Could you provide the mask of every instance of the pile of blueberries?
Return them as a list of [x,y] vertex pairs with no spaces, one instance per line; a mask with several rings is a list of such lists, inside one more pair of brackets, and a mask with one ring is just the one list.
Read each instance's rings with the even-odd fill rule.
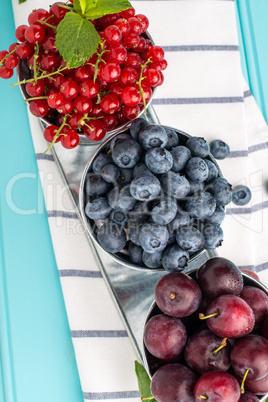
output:
[[138,118],[132,122],[129,130],[115,136],[97,153],[88,171],[84,187],[85,201],[84,207],[90,227],[101,247],[109,253],[116,254],[126,261],[138,266],[154,269],[164,269],[168,271],[182,271],[190,258],[203,249],[214,249],[221,245],[223,238],[221,224],[225,215],[225,206],[232,200],[232,188],[226,179],[222,177],[216,163],[210,156],[210,146],[204,138],[188,136],[168,127],[149,123],[144,119]]

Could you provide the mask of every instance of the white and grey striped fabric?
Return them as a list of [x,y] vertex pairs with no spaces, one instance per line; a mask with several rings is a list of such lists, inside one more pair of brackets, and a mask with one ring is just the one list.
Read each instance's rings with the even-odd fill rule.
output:
[[[240,267],[249,268],[257,272],[262,281],[268,285],[268,253],[266,243],[268,235],[268,194],[264,184],[268,178],[267,150],[268,146],[268,132],[266,124],[242,76],[240,62],[235,14],[235,3],[231,0],[150,0],[132,0],[136,11],[148,15],[150,22],[150,32],[156,44],[164,47],[169,65],[165,73],[165,82],[157,91],[153,104],[162,124],[180,129],[192,135],[203,136],[209,141],[213,139],[222,139],[230,145],[231,153],[228,158],[219,162],[223,173],[232,185],[247,184],[252,190],[252,202],[244,208],[229,204],[223,226],[225,238],[223,245],[218,251],[220,255],[230,259]],[[41,155],[46,146],[36,117],[29,116],[33,140],[44,191],[48,218],[64,296],[85,400],[130,401],[140,401],[134,370],[135,353],[93,255],[76,215],[74,207],[51,154]],[[27,16],[33,8],[48,8],[51,0],[28,0],[19,7],[18,0],[13,0],[13,6],[16,26],[27,22]]]

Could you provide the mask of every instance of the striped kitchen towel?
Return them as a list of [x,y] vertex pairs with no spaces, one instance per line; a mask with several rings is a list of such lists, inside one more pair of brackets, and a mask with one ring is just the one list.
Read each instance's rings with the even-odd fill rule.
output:
[[[230,259],[239,266],[257,271],[260,278],[268,285],[268,251],[265,243],[268,236],[268,195],[264,185],[268,177],[267,151],[268,143],[268,132],[266,124],[242,76],[235,13],[235,3],[231,0],[152,0],[133,0],[132,4],[138,13],[146,14],[150,21],[149,31],[156,43],[165,49],[168,64],[163,85],[157,89],[153,104],[161,123],[184,131],[192,135],[205,137],[209,142],[214,139],[222,139],[230,145],[231,151],[229,157],[219,163],[224,175],[232,185],[245,184],[252,189],[252,201],[245,207],[238,207],[229,203],[223,227],[225,239],[223,245],[218,251],[220,255]],[[29,115],[33,141],[42,177],[42,182],[52,239],[64,296],[83,391],[85,400],[140,401],[134,370],[136,355],[93,254],[76,214],[71,197],[64,189],[64,183],[51,153],[41,156],[46,147],[37,118]],[[13,5],[16,26],[26,23],[29,12],[35,8],[48,8],[50,0],[28,0],[20,5],[14,0]],[[51,197],[52,185],[55,190],[56,197]]]

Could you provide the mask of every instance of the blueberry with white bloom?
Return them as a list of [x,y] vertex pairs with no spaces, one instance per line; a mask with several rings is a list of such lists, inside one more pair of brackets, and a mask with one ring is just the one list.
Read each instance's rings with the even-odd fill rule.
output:
[[190,158],[186,165],[186,173],[190,180],[194,181],[195,182],[202,182],[206,180],[207,180],[209,172],[208,166],[204,160],[202,158],[198,157],[193,157],[191,158]]
[[215,210],[213,214],[210,216],[206,218],[205,222],[208,223],[214,224],[216,225],[220,225],[224,219],[225,215],[225,207],[221,205],[218,205]]
[[217,177],[209,184],[208,191],[210,191],[213,195],[217,203],[217,205],[222,205],[224,206],[231,202],[232,198],[232,187],[230,183],[224,178],[220,177]]
[[118,179],[117,180],[117,184],[119,185],[123,185],[128,184],[132,181],[133,177],[133,169],[124,168],[120,168],[120,175]]
[[133,120],[130,127],[130,134],[134,140],[138,141],[138,136],[141,130],[146,127],[150,125],[150,123],[146,120],[142,118],[137,118]]
[[140,201],[138,201],[132,210],[128,211],[129,220],[132,224],[136,224],[143,223],[147,220],[149,212],[149,210],[148,203]]
[[193,156],[204,158],[209,155],[210,151],[210,149],[209,145],[205,139],[201,137],[190,137],[187,141],[186,143],[186,147],[190,150]]
[[203,234],[205,239],[204,248],[208,250],[210,249],[214,249],[222,245],[223,239],[223,232],[222,228],[218,225],[210,224],[206,224],[203,229]]
[[208,176],[206,180],[206,183],[208,183],[217,177],[219,173],[217,168],[215,164],[211,161],[207,159],[204,159],[204,160],[208,167]]
[[251,199],[251,192],[249,188],[247,186],[243,185],[239,185],[235,187],[234,188],[232,192],[232,199],[233,203],[239,206],[242,206],[248,204]]
[[165,226],[154,223],[145,223],[141,228],[140,232],[139,237],[140,244],[145,251],[149,253],[153,253],[157,251],[161,251],[165,249],[169,236],[168,230]]
[[149,125],[141,130],[138,136],[138,140],[143,149],[148,150],[154,148],[164,148],[165,146],[168,142],[168,136],[166,131],[162,126],[158,125]]
[[174,219],[167,225],[170,235],[176,234],[180,227],[181,228],[183,226],[187,226],[192,224],[193,223],[193,219],[187,212],[183,211],[178,211]]
[[140,145],[134,140],[130,137],[130,140],[126,140],[118,141],[114,146],[112,152],[112,158],[114,162],[118,167],[125,168],[133,168],[139,161],[141,157],[141,153],[142,153]]
[[133,172],[133,177],[146,176],[144,175],[148,176],[148,175],[152,176],[154,175],[146,165],[145,163],[139,163],[134,167]]
[[208,192],[198,193],[197,195],[190,198],[186,201],[185,206],[186,211],[194,218],[198,219],[203,220],[211,216],[214,212],[216,208],[216,201],[212,194]]
[[109,216],[110,220],[115,223],[119,225],[126,225],[126,224],[128,221],[128,217],[126,212],[118,209],[114,209],[116,210],[112,210]]
[[98,229],[97,234],[97,239],[99,243],[103,248],[105,250],[111,253],[116,253],[120,251],[125,247],[126,243],[126,235],[125,230],[122,228],[123,227],[112,222],[107,222],[109,223],[105,223]]
[[180,228],[176,235],[176,240],[179,246],[190,253],[195,253],[203,248],[205,241],[205,239],[202,233],[196,228],[192,226],[186,226]]
[[143,251],[142,256],[142,260],[145,266],[146,265],[148,267],[153,269],[161,267],[162,253],[162,251],[157,251],[153,253],[149,253],[145,251]]
[[152,209],[151,214],[152,218],[155,223],[159,223],[161,225],[165,225],[169,223],[175,218],[177,211],[177,205],[173,198],[169,197],[165,197],[164,199],[159,201]]
[[120,170],[115,164],[111,163],[109,163],[103,167],[101,174],[102,178],[109,183],[113,183],[116,182],[120,175]]
[[143,251],[142,247],[138,246],[135,244],[131,242],[130,242],[128,247],[128,251],[129,257],[131,261],[138,265],[141,265],[143,262],[142,257]]
[[108,193],[107,197],[109,205],[114,209],[119,209],[125,211],[127,211],[133,209],[136,203],[136,201],[131,195],[129,189],[129,185],[124,186],[120,188],[121,187],[115,187]]
[[115,146],[115,145],[119,145],[117,144],[124,141],[128,141],[132,139],[130,135],[125,133],[120,133],[122,134],[118,134],[111,139],[110,144],[110,151],[112,152]]
[[102,170],[104,166],[110,163],[112,163],[112,159],[111,154],[106,154],[100,153],[94,160],[92,164],[92,168],[95,174],[101,174]]
[[210,151],[216,160],[217,159],[221,160],[226,158],[229,154],[230,153],[230,149],[229,145],[224,142],[224,141],[216,139],[217,140],[213,140],[210,144]]
[[167,132],[168,137],[168,141],[166,145],[165,144],[165,148],[169,150],[179,145],[179,139],[178,135],[174,129],[167,127],[165,127],[165,131]]
[[107,197],[96,197],[87,202],[85,209],[85,212],[87,216],[91,219],[97,220],[98,219],[105,219],[109,215],[111,211],[111,207],[110,207],[106,198]]
[[183,146],[177,146],[170,151],[173,158],[173,163],[172,170],[176,172],[180,172],[186,165],[186,164],[191,157],[191,153],[189,149],[187,147]]
[[164,148],[153,148],[149,150],[148,150],[145,155],[145,163],[150,170],[154,173],[157,174],[161,174],[165,173],[171,169],[173,164],[173,160],[172,156],[170,152]]
[[159,194],[161,190],[160,182],[159,181],[154,175],[147,175],[145,176],[139,176],[133,179],[130,185],[130,192],[133,197],[137,200],[142,201],[149,201],[155,199]]
[[180,272],[184,270],[184,269],[187,265],[189,259],[189,255],[188,251],[184,250],[177,244],[170,244],[164,251],[162,257],[162,265],[166,271],[171,272]]
[[173,171],[169,171],[169,172],[162,174],[159,178],[160,182],[162,186],[162,189],[164,192],[166,194],[177,199],[181,199],[186,197],[190,192],[190,184],[186,177],[180,174]]
[[128,232],[129,238],[134,244],[139,246],[141,245],[140,242],[139,237],[142,225],[136,224],[138,225],[132,225],[129,229],[129,234]]
[[86,193],[91,196],[96,196],[101,195],[105,193],[110,189],[111,185],[111,184],[105,181],[100,175],[92,173],[88,173],[86,180],[86,184],[85,189],[86,189]]

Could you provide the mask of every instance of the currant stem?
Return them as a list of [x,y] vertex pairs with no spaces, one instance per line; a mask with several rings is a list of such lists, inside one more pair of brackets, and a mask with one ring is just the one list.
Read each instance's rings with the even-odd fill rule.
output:
[[4,62],[8,56],[14,53],[15,53],[16,50],[19,45],[17,45],[11,52],[7,53],[5,57],[1,60],[0,65],[1,67],[4,63]]
[[216,312],[212,314],[206,316],[202,313],[199,314],[199,319],[203,320],[213,317],[217,316],[219,313],[220,312]]
[[99,69],[99,67],[98,67],[100,62],[105,60],[102,60],[102,55],[109,50],[103,50],[104,45],[105,41],[101,41],[100,44],[101,48],[101,52],[99,53],[97,53],[97,57],[98,57],[94,66],[95,68],[93,80],[94,84],[95,83]]
[[244,386],[244,385],[246,378],[250,370],[251,369],[247,369],[245,373],[241,383],[241,388],[240,386],[241,390],[242,395],[245,391]]
[[42,96],[38,97],[34,97],[28,98],[24,100],[24,103],[26,103],[33,100],[42,99],[48,99],[48,96]]
[[221,350],[221,349],[227,345],[226,340],[227,342],[227,338],[223,338],[220,346],[211,353],[216,354]]
[[147,398],[142,397],[141,400],[151,400],[155,398],[152,396],[150,397],[145,397]]
[[[37,77],[37,80],[53,76],[54,75],[59,74],[66,69],[68,68],[64,66],[63,65],[61,69],[61,67],[57,70],[53,72],[46,74],[41,74],[41,75]],[[26,80],[27,79],[25,79],[19,82],[15,83],[9,86],[11,86],[12,87],[18,85],[24,84],[28,82],[35,82],[35,78],[34,78]]]
[[35,83],[37,83],[37,68],[36,70],[37,64],[37,60],[39,52],[39,46],[37,42],[35,47],[34,62],[34,75]]
[[63,121],[61,125],[58,129],[59,130],[55,130],[55,132],[56,132],[54,137],[51,143],[44,153],[43,154],[43,155],[47,153],[52,147],[55,143],[58,137],[62,135],[65,136],[67,136],[67,134],[63,133],[61,133],[62,128],[66,125],[67,125],[66,122],[67,118],[71,115],[66,114],[64,117]]
[[[57,27],[52,25],[53,24],[50,24],[45,21],[37,20],[37,22],[42,23],[42,24],[47,26],[57,31]],[[49,18],[51,18],[50,16]]]
[[145,77],[142,77],[144,69],[147,64],[151,62],[151,58],[150,58],[143,64],[141,64],[141,70],[139,80],[137,81],[136,82],[139,87],[139,89],[141,93],[143,101],[144,109],[145,116],[147,114],[146,105],[146,103],[144,91],[142,87],[141,83],[144,78]]

